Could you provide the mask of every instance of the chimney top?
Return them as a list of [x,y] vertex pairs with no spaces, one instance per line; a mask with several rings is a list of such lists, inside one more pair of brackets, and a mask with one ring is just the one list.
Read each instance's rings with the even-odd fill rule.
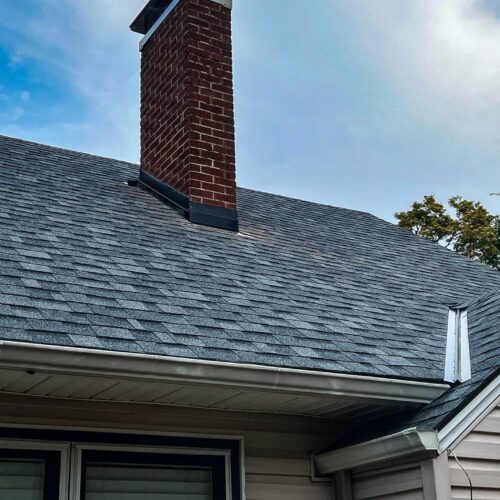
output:
[[[130,29],[134,32],[145,35],[155,24],[165,11],[165,9],[174,7],[170,4],[175,4],[179,2],[179,0],[149,0],[146,5],[130,26]],[[230,9],[232,8],[232,0],[211,0],[224,6]]]
[[169,5],[176,0],[150,0],[129,27],[134,32],[145,35],[156,22]]

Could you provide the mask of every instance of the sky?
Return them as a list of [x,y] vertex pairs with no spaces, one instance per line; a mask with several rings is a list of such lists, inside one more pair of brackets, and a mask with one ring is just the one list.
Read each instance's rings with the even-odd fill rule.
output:
[[[444,201],[455,194],[483,202],[493,213],[500,214],[500,198],[489,195],[500,190],[500,0],[234,0],[233,23],[238,185],[327,204],[367,211],[392,221],[394,212],[404,210],[428,193]],[[139,162],[139,36],[127,28],[147,0],[0,0],[0,134],[131,161]]]

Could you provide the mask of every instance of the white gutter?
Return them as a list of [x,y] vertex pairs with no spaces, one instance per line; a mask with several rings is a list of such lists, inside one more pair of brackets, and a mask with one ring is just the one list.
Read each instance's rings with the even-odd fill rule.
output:
[[[139,47],[141,52],[145,45],[152,36],[163,22],[170,14],[178,4],[179,4],[180,0],[173,0],[171,2],[163,13],[158,19],[155,23],[144,36],[141,41]],[[217,3],[229,9],[232,9],[232,0],[210,0]]]
[[30,370],[53,374],[86,376],[144,382],[182,383],[200,386],[276,392],[300,396],[341,396],[397,405],[424,404],[433,401],[448,389],[448,385],[421,382],[290,369],[276,367],[197,360],[158,356],[52,346],[4,341],[0,341],[0,368]]
[[365,466],[377,463],[400,458],[420,452],[437,452],[438,446],[438,439],[436,431],[417,431],[415,427],[405,431],[356,445],[320,454],[315,457],[315,461],[318,472],[322,475],[328,475],[339,471],[361,466]]

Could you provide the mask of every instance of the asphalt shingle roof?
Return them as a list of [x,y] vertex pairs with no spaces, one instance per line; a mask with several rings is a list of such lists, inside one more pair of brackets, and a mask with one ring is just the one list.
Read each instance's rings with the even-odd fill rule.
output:
[[[239,188],[240,234],[190,224],[176,211],[141,189],[125,184],[139,175],[136,165],[4,137],[0,138],[0,339],[7,340],[233,362],[440,381],[443,377],[448,305],[471,300],[500,286],[500,274],[411,234],[369,214]],[[487,354],[480,354],[480,363],[487,363]]]

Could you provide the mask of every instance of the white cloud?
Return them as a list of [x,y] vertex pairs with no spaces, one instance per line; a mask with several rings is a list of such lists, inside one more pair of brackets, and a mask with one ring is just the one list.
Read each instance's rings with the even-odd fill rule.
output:
[[500,127],[500,68],[498,52],[500,45],[500,21],[483,1],[470,0],[332,0],[333,11],[346,17],[357,39],[353,44],[366,55],[392,86],[398,98],[398,104],[428,126],[448,130],[466,137],[498,142],[498,131]]
[[[139,144],[139,36],[129,32],[128,25],[145,4],[145,0],[44,0],[41,13],[36,17],[17,18],[17,23],[8,27],[18,31],[21,36],[12,51],[11,60],[14,65],[33,59],[58,79],[62,79],[76,97],[84,103],[85,115],[80,120],[63,118],[60,122],[36,128],[12,124],[4,131],[15,133],[24,137],[114,157],[137,161]],[[23,101],[29,96],[24,94],[20,96]]]

